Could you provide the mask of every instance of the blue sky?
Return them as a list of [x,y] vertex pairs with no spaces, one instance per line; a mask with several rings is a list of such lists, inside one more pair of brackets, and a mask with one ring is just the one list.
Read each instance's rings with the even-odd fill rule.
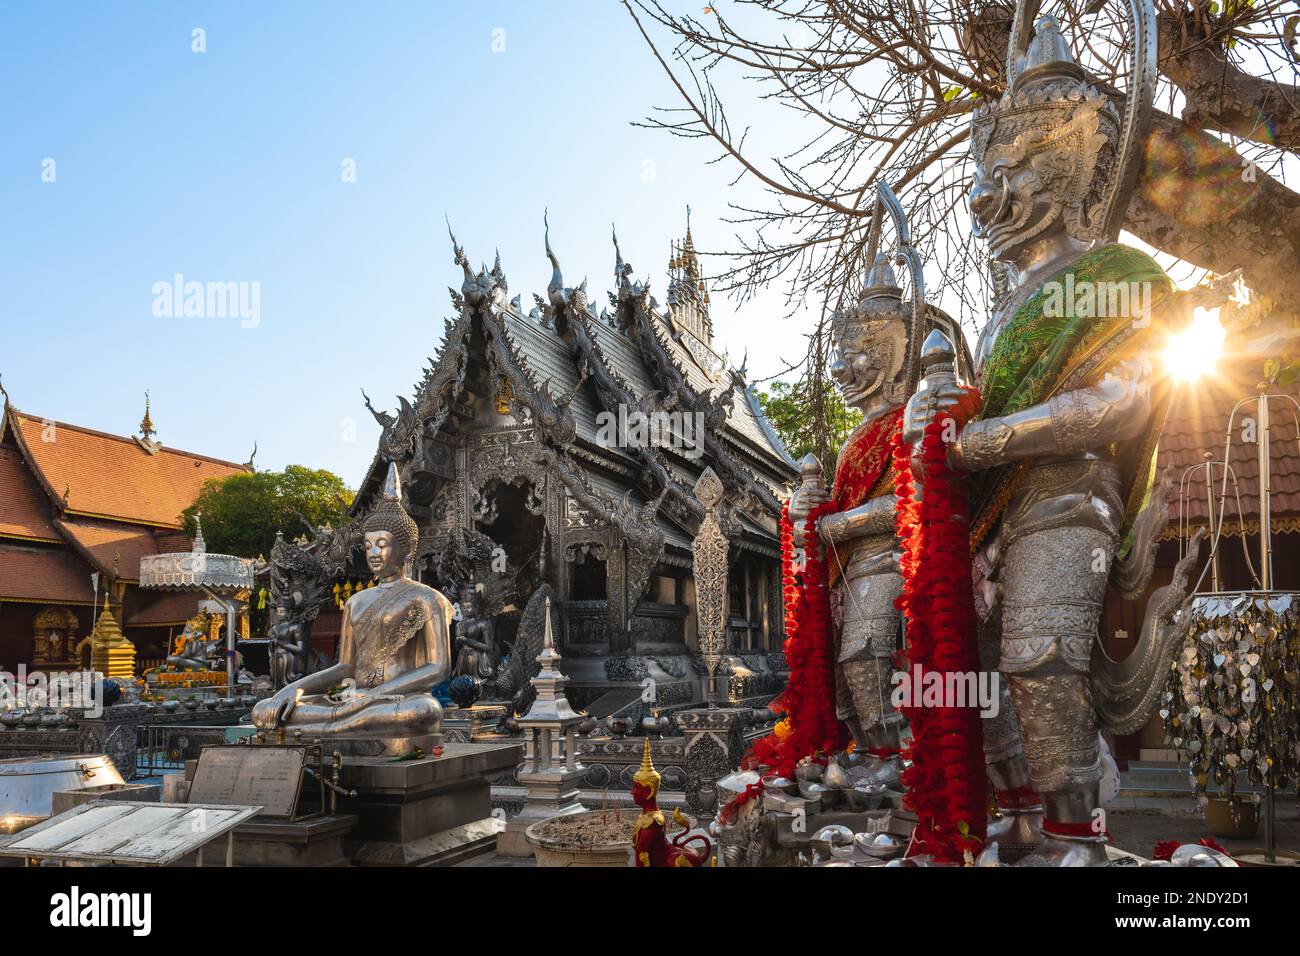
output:
[[[451,311],[447,287],[458,282],[443,217],[447,216],[474,263],[500,252],[513,294],[543,292],[549,271],[542,249],[542,211],[549,206],[552,241],[572,284],[586,275],[601,298],[612,273],[611,221],[617,223],[625,256],[662,296],[669,240],[680,236],[689,202],[698,245],[727,243],[726,202],[746,196],[706,146],[629,125],[675,96],[622,6],[614,0],[547,2],[272,2],[10,4],[0,8],[0,115],[6,145],[0,152],[0,276],[5,298],[0,337],[0,374],[15,404],[29,412],[126,435],[136,428],[148,388],[161,442],[243,462],[257,440],[259,468],[296,463],[329,468],[355,486],[373,454],[378,428],[360,403],[363,386],[381,409],[409,394]],[[799,324],[780,319],[781,303],[759,301],[739,311],[715,297],[717,338],[736,360],[748,348],[752,376],[772,373],[804,348]],[[237,318],[156,316],[154,287],[179,274],[187,281],[258,283],[261,315],[255,328]],[[203,29],[207,52],[192,51],[194,29]],[[355,182],[344,182],[344,163],[355,161]]]

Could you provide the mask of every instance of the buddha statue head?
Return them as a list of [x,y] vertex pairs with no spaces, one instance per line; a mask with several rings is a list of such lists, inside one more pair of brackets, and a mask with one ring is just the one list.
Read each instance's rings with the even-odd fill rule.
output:
[[1056,17],[1042,16],[1032,29],[1029,24],[1039,5],[1031,0],[1018,0],[1007,60],[1007,87],[1001,98],[974,110],[970,142],[975,171],[968,196],[975,235],[989,241],[991,258],[1024,266],[1036,249],[1056,239],[1085,244],[1116,241],[1141,161],[1141,130],[1149,118],[1154,87],[1154,16],[1149,0],[1130,0],[1134,33],[1128,104],[1124,118],[1109,97],[1093,84],[1073,56]]
[[403,576],[406,562],[414,552],[418,542],[418,526],[402,506],[400,481],[395,463],[390,463],[380,502],[367,517],[363,525],[365,554],[368,567],[382,581],[390,581]]

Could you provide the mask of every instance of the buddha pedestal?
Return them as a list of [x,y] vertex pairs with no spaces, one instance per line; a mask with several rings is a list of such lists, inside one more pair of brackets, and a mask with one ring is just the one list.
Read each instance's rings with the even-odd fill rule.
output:
[[492,850],[506,821],[491,814],[491,781],[509,774],[523,758],[520,744],[446,744],[439,757],[394,761],[390,758],[344,757],[339,786],[357,792],[356,798],[339,797],[338,812],[356,815],[359,821],[345,841],[345,851],[355,866],[446,866]]

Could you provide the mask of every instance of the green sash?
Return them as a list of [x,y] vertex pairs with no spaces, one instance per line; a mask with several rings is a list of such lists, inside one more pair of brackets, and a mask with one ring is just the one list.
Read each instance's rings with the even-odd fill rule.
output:
[[[1150,335],[1150,330],[1158,324],[1159,308],[1172,291],[1172,282],[1152,258],[1138,250],[1116,243],[1089,252],[1072,266],[1057,274],[1020,307],[1001,333],[981,371],[982,419],[1009,415],[1045,401],[1057,393],[1095,383]],[[1000,516],[1024,468],[1021,462],[978,473],[975,484],[975,516],[972,526],[972,548],[977,547]],[[1131,487],[1136,480],[1145,486],[1168,399],[1165,394],[1157,404],[1153,430],[1120,452],[1121,466],[1124,471],[1130,523],[1147,490]]]

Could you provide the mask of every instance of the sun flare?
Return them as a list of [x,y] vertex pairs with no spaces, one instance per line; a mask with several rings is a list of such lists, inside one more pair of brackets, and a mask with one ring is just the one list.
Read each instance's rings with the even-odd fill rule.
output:
[[1220,308],[1207,309],[1198,307],[1194,310],[1192,321],[1188,327],[1171,338],[1164,352],[1165,365],[1170,374],[1180,382],[1194,381],[1212,372],[1223,349],[1226,332],[1220,321]]

